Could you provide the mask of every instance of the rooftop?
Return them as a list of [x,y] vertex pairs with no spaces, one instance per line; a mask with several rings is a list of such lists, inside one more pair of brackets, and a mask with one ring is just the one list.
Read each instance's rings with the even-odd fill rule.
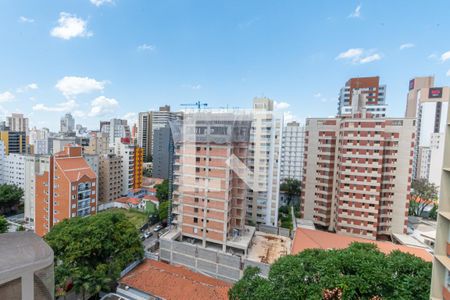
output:
[[390,242],[379,241],[375,241],[333,233],[318,230],[314,230],[303,228],[297,228],[296,231],[291,251],[293,255],[308,249],[346,249],[352,242],[367,243],[374,243],[382,253],[388,254],[393,251],[396,250],[414,255],[426,261],[431,262],[432,260],[432,255],[424,249],[395,244]]
[[184,267],[171,265],[165,263],[147,259],[142,263],[126,275],[119,281],[122,288],[125,286],[132,288],[144,293],[168,300],[175,299],[195,300],[208,299],[228,299],[228,290],[232,287],[229,283],[194,272]]
[[256,231],[251,243],[248,254],[248,259],[251,260],[268,264],[274,263],[279,257],[287,255],[290,253],[291,241],[288,237],[260,232],[261,231]]
[[44,242],[42,238],[31,232],[14,232],[8,233],[0,234],[0,247],[1,251],[0,260],[0,280],[14,273],[20,273],[24,270],[31,270],[46,267],[53,263],[53,250]]

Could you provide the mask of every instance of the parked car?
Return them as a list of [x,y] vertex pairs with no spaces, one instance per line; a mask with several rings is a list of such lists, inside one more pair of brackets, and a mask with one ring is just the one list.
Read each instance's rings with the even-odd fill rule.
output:
[[154,228],[154,232],[159,232],[162,228],[163,230],[163,226],[162,225],[158,225]]
[[146,239],[152,236],[154,234],[151,232],[145,232],[144,235],[145,240]]

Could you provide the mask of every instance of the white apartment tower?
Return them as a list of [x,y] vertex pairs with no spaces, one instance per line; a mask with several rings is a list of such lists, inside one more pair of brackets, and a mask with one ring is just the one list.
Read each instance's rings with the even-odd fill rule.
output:
[[12,113],[11,117],[7,117],[7,121],[8,125],[10,131],[23,132],[29,133],[28,132],[29,121],[28,118],[24,118],[24,114]]
[[267,98],[255,98],[253,101],[253,119],[250,138],[250,154],[249,167],[253,174],[251,181],[252,185],[247,196],[247,221],[256,224],[264,224],[273,226],[277,226],[278,218],[279,193],[280,181],[281,157],[281,149],[283,118],[275,114],[273,110],[273,101]]
[[122,182],[121,195],[127,195],[129,190],[133,188],[134,176],[134,156],[135,146],[127,142],[123,142],[120,138],[116,138],[114,145],[114,154],[121,158],[121,162]]
[[283,130],[282,144],[281,167],[280,175],[282,180],[288,178],[296,179],[300,181],[302,180],[303,172],[303,164],[304,146],[305,130],[304,126],[294,121],[287,123]]
[[414,152],[413,171],[413,178],[419,178],[426,179],[439,187],[441,174],[440,170],[443,156],[443,136],[446,125],[445,113],[447,112],[450,95],[450,87],[434,87],[434,77],[430,76],[428,77],[418,77],[410,80],[405,116],[409,118],[415,118],[417,122],[416,133],[416,139]]
[[67,113],[61,118],[60,123],[60,132],[63,133],[70,133],[74,132],[75,126],[75,121],[73,117],[70,113]]

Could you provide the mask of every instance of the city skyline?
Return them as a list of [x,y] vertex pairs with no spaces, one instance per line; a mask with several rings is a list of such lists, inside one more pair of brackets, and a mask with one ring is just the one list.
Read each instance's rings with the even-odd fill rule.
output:
[[[4,45],[15,45],[14,49],[7,46],[0,49],[2,71],[0,75],[0,121],[12,113],[22,113],[30,119],[30,127],[48,127],[56,132],[61,116],[70,111],[78,123],[93,129],[98,128],[99,121],[119,117],[135,123],[139,111],[154,110],[167,103],[176,111],[182,108],[179,104],[201,101],[215,108],[224,106],[250,108],[254,97],[265,96],[277,101],[279,110],[287,114],[286,120],[294,118],[301,121],[308,117],[326,117],[335,115],[339,91],[349,77],[378,76],[386,86],[387,116],[402,117],[405,111],[409,80],[416,76],[436,75],[436,86],[449,85],[450,65],[450,45],[443,38],[448,27],[445,1],[434,2],[432,6],[422,2],[410,7],[401,3],[357,1],[343,3],[325,2],[329,4],[287,2],[280,4],[248,2],[242,5],[232,2],[212,4],[204,1],[168,2],[161,3],[142,1],[132,3],[118,0],[83,0],[76,3],[68,1],[53,1],[43,11],[38,3],[5,1],[0,4],[0,32]],[[402,13],[402,23],[397,22],[398,12]]]

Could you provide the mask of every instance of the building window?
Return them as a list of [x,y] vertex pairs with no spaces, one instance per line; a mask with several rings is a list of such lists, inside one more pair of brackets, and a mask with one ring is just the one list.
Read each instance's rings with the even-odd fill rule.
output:
[[196,217],[194,217],[193,220],[194,223],[198,223],[198,218]]

